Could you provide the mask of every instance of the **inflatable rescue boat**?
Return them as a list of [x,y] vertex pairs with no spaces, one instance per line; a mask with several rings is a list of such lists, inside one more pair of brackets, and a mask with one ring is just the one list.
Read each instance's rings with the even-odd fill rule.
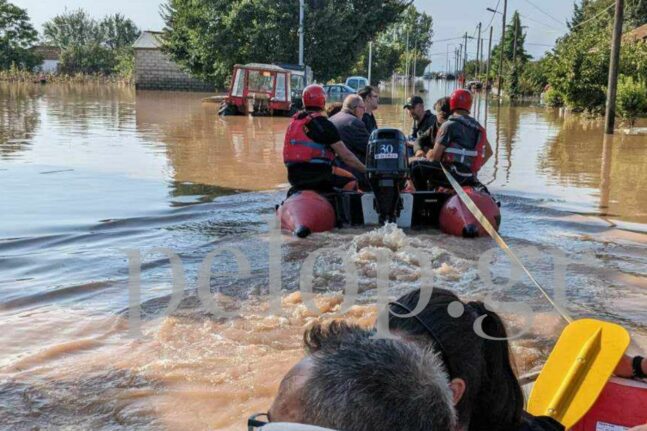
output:
[[[385,223],[395,223],[402,228],[439,228],[443,233],[470,238],[487,236],[487,232],[451,188],[428,191],[402,192],[409,174],[406,139],[402,132],[396,129],[378,129],[372,133],[367,150],[367,177],[372,189],[369,193],[338,191],[323,194],[309,190],[292,192],[277,209],[283,230],[290,231],[302,239],[313,233],[330,231],[337,227],[367,225],[381,225]],[[502,221],[499,206],[483,185],[462,185],[463,190],[472,200],[496,230]]]

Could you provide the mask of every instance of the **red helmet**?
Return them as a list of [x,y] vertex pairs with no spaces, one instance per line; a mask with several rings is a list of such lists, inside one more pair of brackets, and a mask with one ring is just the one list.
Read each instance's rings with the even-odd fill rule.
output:
[[306,87],[303,91],[302,95],[303,105],[307,108],[315,108],[324,109],[326,102],[326,93],[323,87],[319,85],[313,84]]
[[456,110],[464,110],[469,112],[471,109],[472,101],[472,97],[471,93],[467,90],[463,89],[457,89],[451,94],[450,99],[450,109],[453,113]]

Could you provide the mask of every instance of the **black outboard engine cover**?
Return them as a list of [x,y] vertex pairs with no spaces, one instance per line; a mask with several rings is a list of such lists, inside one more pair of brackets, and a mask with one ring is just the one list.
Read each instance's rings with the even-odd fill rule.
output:
[[380,224],[396,222],[402,207],[400,196],[400,191],[404,186],[409,173],[406,141],[406,137],[400,130],[383,128],[372,132],[369,139],[366,162],[367,176],[375,197]]

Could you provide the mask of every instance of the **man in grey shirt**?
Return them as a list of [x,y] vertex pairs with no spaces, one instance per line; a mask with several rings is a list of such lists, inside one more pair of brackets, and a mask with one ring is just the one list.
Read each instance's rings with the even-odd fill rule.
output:
[[[348,95],[344,101],[343,106],[341,111],[330,118],[330,120],[339,132],[341,139],[349,150],[362,162],[366,161],[366,156],[369,137],[370,135],[365,125],[361,119],[366,110],[364,101],[359,95]],[[366,189],[367,183],[363,174],[352,169],[338,159],[336,163],[342,168],[347,170],[360,180],[360,187]]]

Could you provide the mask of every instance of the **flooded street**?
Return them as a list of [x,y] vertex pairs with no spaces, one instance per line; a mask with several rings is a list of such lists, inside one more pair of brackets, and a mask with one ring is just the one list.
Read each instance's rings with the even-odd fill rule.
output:
[[[430,256],[435,286],[453,289],[464,297],[532,307],[533,319],[528,320],[514,307],[504,307],[520,374],[540,367],[564,324],[526,278],[511,276],[511,264],[491,239],[465,240],[430,230],[404,232],[394,227],[344,229],[299,240],[272,230],[274,208],[285,196],[287,177],[281,154],[288,118],[218,117],[216,104],[200,103],[205,94],[140,92],[128,87],[81,85],[0,85],[0,346],[0,428],[31,429],[243,429],[248,415],[267,410],[283,374],[300,358],[302,329],[316,318],[330,319],[343,308],[347,319],[370,326],[376,316],[377,272],[385,269],[391,282],[387,294],[395,297],[423,283],[419,251]],[[633,335],[633,353],[647,349],[647,136],[620,134],[604,139],[602,119],[588,119],[527,103],[517,106],[487,104],[483,96],[474,107],[475,114],[486,126],[495,154],[479,176],[501,202],[502,235],[546,289],[560,298],[573,316],[601,318],[623,324]],[[384,89],[377,124],[410,131],[410,120],[402,114],[403,90]],[[297,292],[302,262],[319,249],[312,282],[318,313]],[[351,261],[358,270],[360,292],[355,305],[343,304],[344,261]],[[210,314],[199,291],[201,268],[211,264],[210,299],[233,317]],[[422,94],[429,106],[452,89],[443,82],[427,81]],[[141,256],[141,290],[134,289],[133,266]],[[271,295],[270,278],[281,283],[281,297]],[[479,262],[491,265],[489,281],[478,271]],[[377,267],[380,252],[388,256],[388,269]],[[165,250],[177,254],[174,274]],[[271,269],[270,260],[278,255],[281,265]],[[281,241],[278,250],[270,247],[272,237]],[[232,257],[238,250],[243,268]]]

